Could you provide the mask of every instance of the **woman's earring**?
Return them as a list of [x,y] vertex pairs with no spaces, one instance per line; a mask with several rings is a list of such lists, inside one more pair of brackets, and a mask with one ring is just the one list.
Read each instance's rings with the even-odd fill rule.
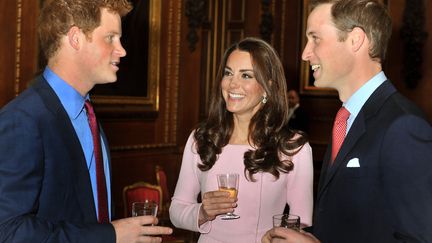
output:
[[264,95],[262,99],[262,103],[265,104],[266,104],[268,100],[266,95]]

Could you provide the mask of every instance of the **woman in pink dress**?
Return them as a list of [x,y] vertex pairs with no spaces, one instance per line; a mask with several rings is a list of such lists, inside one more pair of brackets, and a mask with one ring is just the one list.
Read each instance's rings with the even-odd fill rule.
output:
[[[300,215],[302,225],[311,225],[313,205],[313,173],[312,152],[304,134],[287,129],[288,104],[286,94],[286,82],[282,65],[274,49],[264,41],[256,38],[247,38],[230,47],[224,54],[213,91],[208,117],[190,136],[185,147],[180,174],[170,208],[170,217],[173,224],[177,227],[200,232],[199,242],[260,242],[264,233],[272,227],[272,215],[283,213],[286,204],[290,205],[290,214]],[[237,198],[230,198],[228,192],[218,191],[217,174],[238,173],[240,178]],[[232,211],[241,217],[237,219],[227,220],[221,219],[221,215]],[[201,203],[196,199],[201,192]]]

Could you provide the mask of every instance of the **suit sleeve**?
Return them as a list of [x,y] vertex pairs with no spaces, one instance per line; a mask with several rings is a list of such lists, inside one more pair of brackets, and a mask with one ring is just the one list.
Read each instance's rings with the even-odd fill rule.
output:
[[404,116],[395,121],[389,128],[386,134],[382,149],[381,160],[383,164],[382,172],[383,174],[383,190],[387,199],[386,203],[390,208],[390,218],[393,218],[395,232],[394,237],[402,242],[432,242],[432,226],[431,222],[432,218],[432,128],[428,122],[415,116]]
[[[0,242],[115,242],[115,233],[112,224],[90,224],[61,221],[54,222],[47,218],[38,217],[39,198],[41,191],[44,186],[44,165],[44,149],[42,143],[43,135],[36,121],[28,114],[22,111],[3,110],[0,114]],[[54,208],[57,203],[52,202]]]

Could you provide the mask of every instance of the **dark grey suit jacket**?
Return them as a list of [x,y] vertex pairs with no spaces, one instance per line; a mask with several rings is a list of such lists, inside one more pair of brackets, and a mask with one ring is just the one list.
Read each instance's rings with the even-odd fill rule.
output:
[[39,76],[35,81],[33,85],[4,107],[0,112],[0,242],[115,242],[115,233],[112,224],[99,224],[97,220],[89,174],[84,155],[78,138],[71,122],[59,99],[43,77]]
[[[333,165],[329,165],[331,150],[331,141],[325,156],[318,189],[314,221],[313,233],[324,243],[355,243],[432,242],[432,129],[430,123],[426,121],[420,110],[405,98],[401,96],[390,82],[386,80],[369,98],[354,121],[335,160]],[[350,167],[347,163],[354,166],[357,159],[360,167]]]

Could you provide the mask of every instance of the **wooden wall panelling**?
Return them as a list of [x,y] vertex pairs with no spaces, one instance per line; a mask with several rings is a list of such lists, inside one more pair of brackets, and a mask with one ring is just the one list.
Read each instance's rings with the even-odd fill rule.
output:
[[0,108],[7,103],[27,87],[27,83],[33,78],[36,69],[37,51],[36,26],[36,21],[38,13],[38,1],[29,1],[16,0],[12,1],[0,1],[0,24],[3,28],[3,33],[0,37],[0,45],[2,48],[2,54],[0,57]]
[[16,88],[18,88],[16,95],[21,92],[27,88],[30,81],[35,77],[37,71],[37,66],[39,51],[38,45],[37,28],[36,28],[39,11],[38,1],[21,1],[22,6],[21,11],[22,20],[21,21],[21,31],[20,56],[20,67],[19,80]]
[[281,1],[273,1],[271,6],[271,10],[273,18],[273,29],[272,44],[278,53],[282,62],[284,63],[284,54],[287,40],[285,38],[293,33],[285,33],[287,26],[286,19],[288,19],[286,6],[288,1],[286,0]]
[[[132,114],[130,118],[113,119],[107,118],[102,121],[109,141],[112,155],[112,161],[113,197],[116,207],[117,217],[122,217],[123,207],[121,198],[122,188],[130,182],[140,180],[153,181],[154,177],[154,166],[157,164],[163,164],[170,178],[177,178],[179,170],[179,156],[177,145],[178,117],[179,67],[181,15],[182,1],[177,1],[163,0],[161,10],[161,54],[160,64],[159,111],[156,119],[135,119]],[[169,187],[172,189],[177,181],[169,179]]]
[[224,48],[221,49],[222,55],[226,48],[227,48],[233,43],[244,38],[245,30],[245,0],[228,0],[226,3],[226,11],[227,15],[221,20],[223,21],[222,28],[225,26],[226,31],[221,31],[222,39],[225,40]]
[[218,49],[216,45],[219,44],[214,40],[220,37],[218,37],[219,32],[217,30],[219,25],[220,19],[218,14],[220,7],[220,1],[205,1],[206,5],[205,10],[206,12],[204,21],[201,27],[201,40],[200,42],[201,46],[200,51],[201,49],[200,68],[201,67],[199,81],[200,79],[200,95],[203,99],[199,107],[199,116],[200,120],[204,119],[206,115],[210,100],[210,94],[213,82],[212,81],[216,74],[216,65],[218,57],[217,53],[216,53]]
[[[202,48],[210,48],[200,43],[211,43],[207,41],[209,37],[207,32],[202,31],[203,27],[197,29],[198,41],[195,46],[195,50],[190,50],[188,43],[188,33],[190,30],[188,26],[188,19],[186,16],[186,1],[183,1],[182,12],[181,31],[179,64],[178,101],[178,119],[177,134],[179,150],[179,154],[183,152],[183,148],[190,133],[198,123],[199,119],[199,110],[200,104],[207,102],[206,97],[202,96],[200,92],[201,89],[205,83],[201,78],[206,69],[204,64],[208,62],[207,60],[202,61]],[[204,10],[207,6],[209,1],[204,1]]]
[[207,17],[202,26],[202,32],[203,40],[201,43],[202,47],[201,58],[204,70],[201,74],[201,80],[204,80],[201,86],[201,94],[208,99],[200,106],[200,119],[204,118],[206,114],[210,95],[214,79],[216,75],[219,63],[223,56],[224,51],[233,43],[240,40],[245,37],[250,36],[259,36],[259,24],[260,18],[256,18],[260,15],[260,0],[216,0],[214,1],[207,1]]
[[164,92],[165,98],[160,101],[165,102],[166,110],[164,116],[164,122],[157,125],[163,130],[163,142],[177,144],[177,130],[178,108],[179,76],[179,67],[180,45],[181,17],[182,1],[168,1],[166,3],[168,7],[168,13],[162,13],[162,16],[168,16],[167,23],[167,31],[163,31],[166,37],[162,43],[166,43],[165,54],[166,60],[161,62],[165,68],[164,78],[166,86],[165,91],[161,90],[161,98]]
[[[0,55],[0,108],[4,105],[11,99],[14,97],[14,85],[15,79],[16,59],[16,54],[15,49],[16,45],[17,29],[18,24],[17,21],[17,8],[16,1],[0,1],[0,9],[2,9],[0,16],[0,24],[3,28],[3,33],[0,37],[0,45],[2,49],[2,55]],[[8,11],[4,11],[7,9]]]
[[301,1],[295,1],[284,0],[280,1],[275,1],[274,9],[275,23],[273,43],[281,58],[284,67],[288,88],[298,89],[299,85],[299,69],[301,61],[301,52],[302,48],[300,40],[303,33],[301,33],[301,5],[302,7]]
[[403,23],[403,15],[406,5],[406,0],[388,0],[388,6],[393,22],[393,28],[392,37],[388,49],[387,59],[385,67],[385,71],[387,76],[397,88],[402,93],[421,107],[428,117],[430,122],[432,122],[432,102],[429,95],[432,93],[432,69],[430,68],[432,64],[432,20],[430,17],[432,13],[430,1],[424,1],[425,6],[426,26],[426,30],[428,34],[423,51],[423,58],[424,58],[421,70],[423,76],[415,89],[408,89],[404,83],[402,69],[403,71],[403,41],[401,37],[401,30]]
[[216,58],[212,55],[211,55],[213,47],[212,36],[212,31],[208,28],[202,28],[202,46],[200,56],[200,69],[199,73],[200,75],[198,79],[200,84],[200,96],[202,100],[199,106],[199,116],[200,120],[206,117],[207,108],[209,107],[211,87],[213,83],[212,81],[215,75],[216,70],[214,70],[214,63]]

